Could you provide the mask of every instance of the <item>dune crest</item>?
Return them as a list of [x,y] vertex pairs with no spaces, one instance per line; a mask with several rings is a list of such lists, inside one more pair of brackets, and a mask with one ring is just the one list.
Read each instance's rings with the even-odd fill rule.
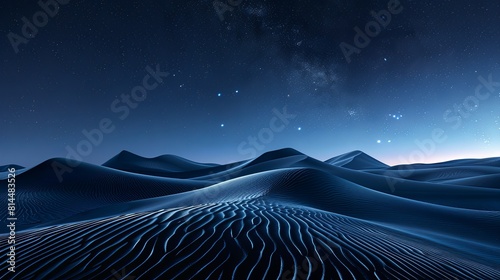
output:
[[[124,150],[101,166],[84,163],[78,165],[59,182],[52,169],[53,162],[64,164],[65,159],[50,159],[17,175],[18,227],[16,249],[18,270],[13,278],[8,275],[6,262],[0,264],[2,279],[117,279],[117,275],[141,279],[384,279],[416,278],[437,279],[500,279],[500,240],[497,235],[500,230],[500,174],[499,159],[461,160],[438,164],[390,167],[360,151],[353,151],[322,162],[293,149],[283,149],[266,153],[254,159],[225,165],[197,163],[171,154],[148,159]],[[0,240],[7,239],[6,228],[1,228]],[[2,207],[0,215],[4,221],[8,213]],[[0,189],[0,195],[6,196],[6,189]]]

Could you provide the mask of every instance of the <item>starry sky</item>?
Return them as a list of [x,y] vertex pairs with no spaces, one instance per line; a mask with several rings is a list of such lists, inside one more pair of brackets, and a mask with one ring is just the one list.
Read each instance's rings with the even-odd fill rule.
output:
[[389,164],[416,162],[434,162],[458,158],[476,158],[500,156],[500,2],[492,1],[330,0],[307,1],[303,0],[139,1],[42,1],[43,7],[35,1],[18,0],[1,3],[0,32],[3,36],[0,45],[0,165],[15,163],[26,166],[33,166],[49,158],[68,156],[99,165],[124,149],[146,157],[175,154],[195,161],[225,163],[247,159],[267,151],[290,147],[322,160],[353,150],[361,150]]

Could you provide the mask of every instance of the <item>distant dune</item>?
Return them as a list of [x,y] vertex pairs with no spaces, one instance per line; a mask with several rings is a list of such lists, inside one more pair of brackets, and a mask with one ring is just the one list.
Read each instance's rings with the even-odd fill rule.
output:
[[177,178],[181,174],[191,174],[195,171],[200,170],[205,170],[219,166],[216,164],[204,164],[195,162],[173,155],[165,155],[153,158],[145,158],[127,151],[123,151],[102,165],[104,166],[125,171],[129,171],[134,173],[169,177],[173,177]]
[[379,161],[360,151],[352,151],[354,152],[347,153],[330,159],[326,161],[326,163],[347,168],[359,170],[368,169],[381,169],[388,168],[389,166]]
[[[82,163],[59,182],[52,169],[52,162],[64,163],[64,159],[51,159],[19,175],[17,179],[17,239],[16,245],[17,273],[9,274],[5,260],[0,265],[2,279],[427,279],[500,279],[500,158],[463,160],[427,165],[388,166],[360,151],[344,154],[323,162],[289,148],[266,153],[254,159],[226,165],[198,163],[172,155],[167,155],[149,159],[124,151],[100,166]],[[4,206],[0,211],[3,221],[8,216]],[[5,226],[0,237],[6,243]],[[6,188],[1,188],[0,195],[6,197]],[[8,249],[4,246],[1,252],[5,257]]]
[[10,168],[14,168],[16,174],[19,174],[25,171],[26,170],[25,167],[18,165],[12,164],[10,165],[0,166],[0,180],[2,180],[7,179],[9,171],[7,170]]
[[25,168],[22,166],[17,165],[13,164],[11,165],[0,166],[0,172],[8,172],[9,167],[10,168],[13,168],[17,170],[20,170]]

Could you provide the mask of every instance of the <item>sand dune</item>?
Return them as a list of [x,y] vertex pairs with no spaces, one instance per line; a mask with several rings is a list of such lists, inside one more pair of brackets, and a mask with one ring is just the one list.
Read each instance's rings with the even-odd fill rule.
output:
[[26,169],[25,167],[18,165],[12,164],[10,165],[0,166],[0,180],[4,180],[7,179],[9,171],[7,170],[10,168],[14,168],[16,171],[16,175],[19,174],[20,174],[27,170]]
[[11,168],[15,168],[16,170],[20,170],[26,168],[24,167],[19,165],[13,164],[10,165],[0,166],[0,172],[8,172],[8,169]]
[[[18,175],[18,209],[19,227],[16,246],[18,272],[13,279],[120,279],[129,276],[135,279],[461,279],[500,279],[500,203],[500,173],[497,159],[455,161],[441,164],[406,166],[412,173],[402,173],[398,167],[390,167],[359,151],[346,154],[322,162],[292,149],[283,149],[264,154],[254,159],[227,165],[203,164],[172,156],[165,156],[149,159],[124,151],[101,166],[82,163],[59,183],[50,165],[63,159],[52,159]],[[0,277],[8,280],[7,264],[2,261]],[[7,212],[1,208],[0,215],[4,220]],[[3,188],[0,195],[7,195]]]
[[[107,205],[182,192],[208,186],[210,182],[174,179],[150,176],[125,172],[100,166],[82,163],[71,172],[64,174],[64,180],[60,183],[51,166],[55,162],[65,164],[64,159],[53,159],[45,162],[17,176],[16,195],[18,199],[17,204],[18,229],[22,229],[52,221],[72,216],[78,213]],[[7,215],[6,209],[1,209],[0,216],[4,220]],[[6,189],[2,189],[2,194],[6,195]],[[2,228],[0,232],[5,232],[7,228]]]
[[199,173],[195,171],[200,171],[204,174],[213,170],[218,170],[222,168],[216,168],[220,165],[214,164],[207,164],[194,162],[184,158],[173,155],[165,155],[153,158],[145,158],[127,151],[122,151],[121,153],[104,163],[103,166],[109,167],[115,169],[141,174],[177,178],[185,178]]
[[389,166],[379,161],[360,151],[355,151],[348,153],[334,157],[324,162],[334,165],[352,169],[360,170],[365,169],[381,169],[388,168]]

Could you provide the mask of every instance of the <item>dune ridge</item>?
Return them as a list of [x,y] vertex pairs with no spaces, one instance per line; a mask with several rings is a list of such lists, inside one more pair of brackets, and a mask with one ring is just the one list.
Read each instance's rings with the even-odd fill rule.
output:
[[[128,152],[122,152],[101,166],[82,163],[59,182],[51,167],[52,162],[64,163],[64,159],[51,159],[20,174],[17,181],[19,225],[16,246],[18,272],[10,279],[117,279],[129,277],[136,279],[456,279],[500,279],[500,204],[499,159],[463,160],[431,165],[416,165],[409,176],[402,176],[401,168],[408,170],[411,166],[390,167],[360,151],[355,151],[321,162],[293,149],[283,149],[269,152],[250,160],[224,165],[198,163],[170,155],[148,159]],[[6,261],[1,263],[0,278],[9,277]],[[1,229],[0,242],[5,242],[5,229]],[[0,209],[0,217],[6,219],[6,209]],[[5,256],[8,249],[4,247],[0,252]],[[2,188],[0,195],[7,195]]]

